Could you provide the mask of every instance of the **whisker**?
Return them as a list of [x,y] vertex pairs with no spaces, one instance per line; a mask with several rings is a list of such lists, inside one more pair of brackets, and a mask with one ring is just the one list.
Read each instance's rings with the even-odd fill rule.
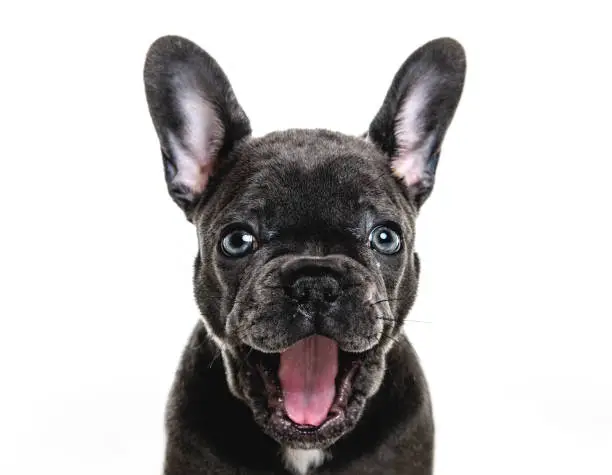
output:
[[394,318],[390,317],[378,316],[374,316],[375,319],[386,321],[391,321],[393,322],[398,321]]
[[[424,323],[429,324],[434,322],[412,319],[407,319],[403,322],[406,323]],[[375,319],[386,321],[392,321],[396,323],[397,319],[390,317],[378,316],[374,316]]]
[[214,363],[218,358],[221,354],[221,350],[219,349],[218,348],[214,355],[209,365],[209,369],[212,368],[212,367]]
[[387,299],[382,299],[371,303],[370,306],[372,306],[381,303],[393,301],[398,301],[402,299],[396,298],[389,298]]

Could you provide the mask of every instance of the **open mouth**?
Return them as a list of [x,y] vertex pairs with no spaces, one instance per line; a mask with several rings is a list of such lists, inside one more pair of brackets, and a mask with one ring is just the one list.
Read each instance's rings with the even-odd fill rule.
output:
[[339,424],[344,420],[352,391],[353,381],[357,370],[363,360],[363,354],[348,353],[339,349],[336,341],[320,335],[313,335],[296,343],[281,353],[269,354],[251,350],[249,358],[250,362],[260,377],[260,394],[265,395],[272,423],[286,429],[303,433],[317,432],[328,426]]

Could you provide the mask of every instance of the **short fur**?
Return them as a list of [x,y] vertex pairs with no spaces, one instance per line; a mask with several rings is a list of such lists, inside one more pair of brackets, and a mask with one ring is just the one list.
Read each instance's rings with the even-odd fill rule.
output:
[[[154,41],[145,59],[144,80],[150,113],[159,139],[169,193],[195,227],[199,244],[194,266],[194,295],[202,316],[183,354],[168,403],[165,475],[228,474],[376,474],[429,475],[433,472],[434,428],[430,395],[418,357],[401,329],[418,293],[419,260],[414,248],[415,222],[420,209],[432,190],[443,138],[459,103],[465,76],[464,49],[454,40],[444,37],[423,45],[408,58],[394,77],[380,110],[362,137],[322,129],[276,131],[261,137],[252,137],[250,123],[219,64],[206,52],[185,38],[166,36]],[[284,418],[266,370],[272,372],[269,360],[296,342],[315,333],[333,339],[355,369],[346,372],[346,398],[339,400],[340,416],[314,431],[306,431]],[[236,230],[253,239],[251,248],[240,256],[228,254],[223,239]],[[373,230],[382,225],[402,243],[394,253],[385,253],[372,242]]]

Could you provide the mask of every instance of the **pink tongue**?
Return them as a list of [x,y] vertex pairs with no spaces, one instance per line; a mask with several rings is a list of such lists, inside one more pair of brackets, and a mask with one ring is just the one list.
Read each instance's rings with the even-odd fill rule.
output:
[[279,377],[284,399],[285,410],[289,418],[296,424],[318,426],[324,422],[332,405],[335,395],[335,380],[338,369],[338,350],[336,342],[325,337],[316,335],[300,341],[281,353],[280,360]]

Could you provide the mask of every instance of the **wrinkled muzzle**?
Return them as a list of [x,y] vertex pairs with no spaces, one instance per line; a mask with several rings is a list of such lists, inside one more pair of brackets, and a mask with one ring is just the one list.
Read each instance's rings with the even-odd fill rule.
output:
[[382,281],[357,262],[345,256],[329,256],[324,258],[304,257],[280,258],[268,263],[242,292],[227,321],[228,341],[245,364],[237,366],[237,377],[245,399],[250,402],[260,423],[271,433],[298,434],[302,443],[310,437],[325,440],[324,434],[337,432],[359,416],[365,398],[376,390],[384,363],[383,358],[394,323]]

